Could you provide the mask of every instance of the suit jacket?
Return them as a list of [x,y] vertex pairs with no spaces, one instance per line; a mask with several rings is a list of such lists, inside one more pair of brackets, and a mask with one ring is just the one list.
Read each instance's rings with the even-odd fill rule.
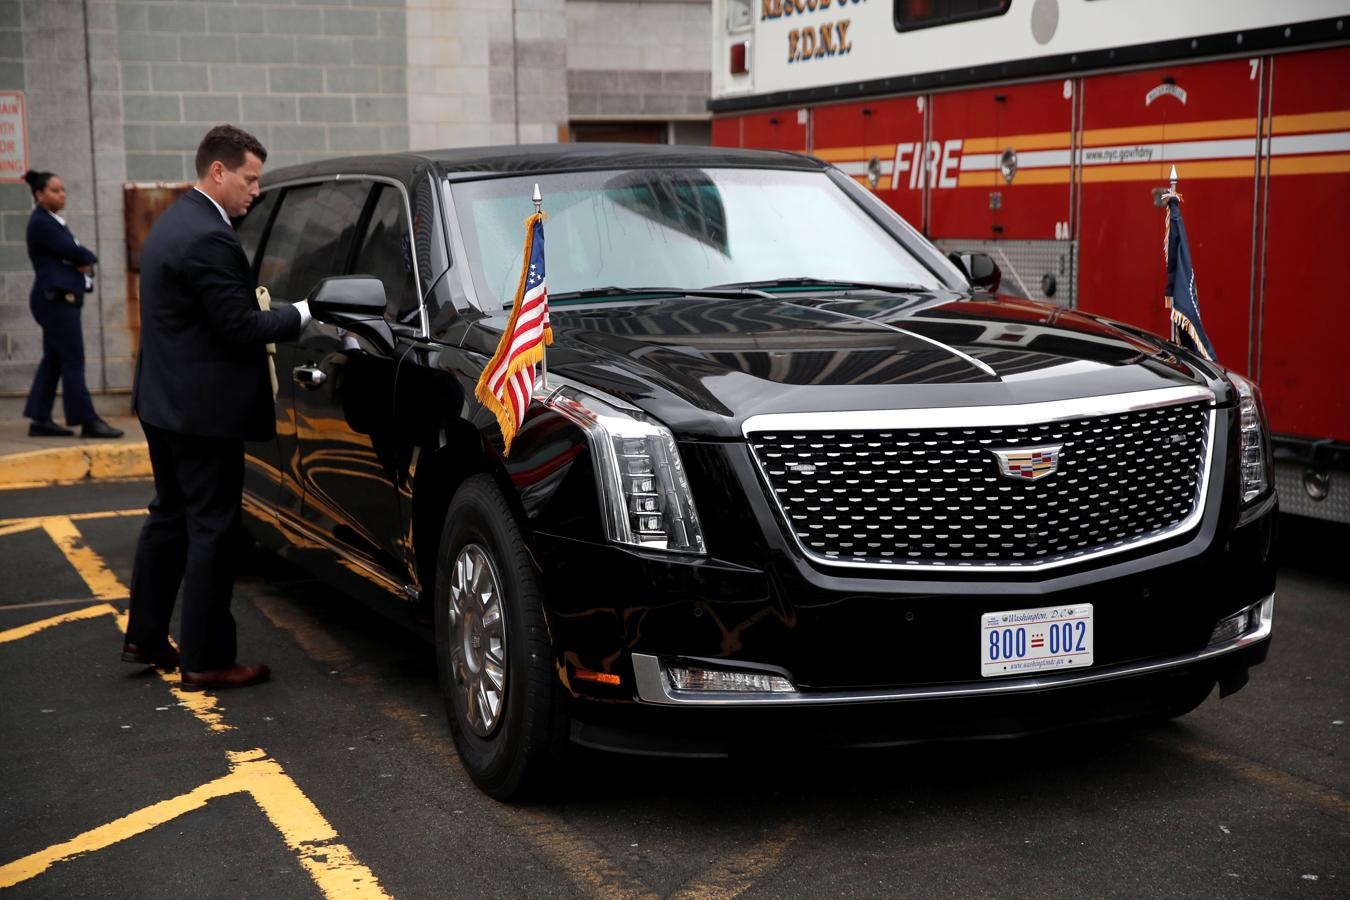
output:
[[82,305],[86,287],[85,275],[75,270],[75,266],[91,265],[97,262],[96,255],[76,241],[71,231],[43,207],[39,206],[32,211],[26,230],[27,248],[36,276],[32,292],[34,302],[45,301],[45,292],[50,289],[75,295],[77,305]]
[[143,422],[180,434],[265,441],[275,434],[275,415],[265,345],[270,342],[294,340],[300,334],[300,312],[291,307],[263,311],[258,308],[250,267],[237,236],[208,197],[194,189],[187,192],[156,220],[142,248],[140,296],[141,341],[133,389],[133,407]]

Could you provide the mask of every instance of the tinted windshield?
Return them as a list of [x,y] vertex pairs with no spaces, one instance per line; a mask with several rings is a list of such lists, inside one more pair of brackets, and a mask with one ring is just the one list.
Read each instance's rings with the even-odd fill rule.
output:
[[511,302],[520,275],[524,219],[534,210],[530,199],[535,182],[540,185],[545,213],[547,280],[550,295],[611,286],[623,288],[657,286],[694,290],[718,285],[795,277],[940,287],[938,279],[821,172],[733,169],[651,169],[550,175],[452,183],[451,188],[480,303],[489,310]]

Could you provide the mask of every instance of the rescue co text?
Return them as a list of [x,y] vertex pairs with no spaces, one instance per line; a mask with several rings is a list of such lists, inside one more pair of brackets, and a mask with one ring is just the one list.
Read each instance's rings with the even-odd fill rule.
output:
[[[847,35],[851,19],[843,18],[827,22],[791,29],[787,33],[789,63],[822,59],[847,54],[853,46]],[[833,8],[838,9],[864,2],[866,0],[761,0],[761,21],[814,14]]]

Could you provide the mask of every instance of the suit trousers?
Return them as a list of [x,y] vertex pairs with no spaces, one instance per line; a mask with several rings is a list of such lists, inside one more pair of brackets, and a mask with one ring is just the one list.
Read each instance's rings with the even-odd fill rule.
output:
[[30,308],[42,331],[43,354],[33,380],[23,414],[27,418],[43,421],[51,419],[58,381],[64,384],[63,403],[66,424],[77,426],[92,423],[97,417],[87,386],[85,375],[85,358],[81,322],[81,308],[63,300],[51,300],[36,290],[30,298]]
[[237,562],[244,464],[243,443],[240,439],[193,436],[176,433],[142,422],[151,460],[156,494],[139,538],[133,568],[127,641],[154,650],[165,644],[180,583],[183,597],[179,645],[182,671],[199,672],[227,668],[236,664],[236,634],[230,604]]

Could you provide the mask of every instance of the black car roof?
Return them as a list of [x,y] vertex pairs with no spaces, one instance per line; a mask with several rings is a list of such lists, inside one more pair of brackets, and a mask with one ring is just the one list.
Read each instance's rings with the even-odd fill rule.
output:
[[448,176],[464,175],[475,177],[584,170],[667,167],[714,167],[819,170],[827,164],[803,154],[771,150],[750,150],[698,146],[603,143],[572,143],[564,144],[535,144],[447,149],[419,152],[363,155],[322,160],[266,172],[264,184],[309,177],[356,173],[388,176],[406,180],[416,170],[431,164]]

